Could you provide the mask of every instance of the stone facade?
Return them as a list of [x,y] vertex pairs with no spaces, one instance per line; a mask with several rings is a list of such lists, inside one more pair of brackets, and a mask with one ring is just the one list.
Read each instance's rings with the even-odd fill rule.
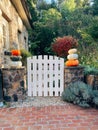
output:
[[85,82],[91,86],[92,86],[94,90],[98,90],[98,75],[87,75],[85,78]]
[[2,72],[0,68],[0,102],[3,101],[3,92],[2,79]]
[[3,68],[2,70],[3,78],[3,90],[4,100],[7,101],[21,101],[25,98],[26,94],[26,71],[24,67],[20,68],[16,68],[18,69],[14,68],[7,69]]
[[[13,0],[0,0],[0,67],[3,64],[4,56],[3,57],[4,50],[20,49],[24,49],[28,50],[28,31],[26,31],[30,28],[25,24],[25,18],[21,17],[24,13],[26,15],[25,9],[23,12],[22,8],[23,9],[21,0],[18,0],[18,3],[17,1],[15,5],[13,3],[17,0],[11,1]],[[18,6],[20,10],[16,10],[18,9],[14,6],[16,6],[17,3],[17,8]],[[20,11],[21,15],[20,17],[19,11]]]
[[84,67],[78,66],[76,67],[65,67],[64,70],[64,87],[66,88],[67,87],[69,83],[77,81],[84,81]]

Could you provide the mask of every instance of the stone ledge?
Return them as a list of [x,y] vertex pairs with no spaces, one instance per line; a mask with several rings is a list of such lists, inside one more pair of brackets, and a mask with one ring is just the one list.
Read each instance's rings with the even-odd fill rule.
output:
[[24,69],[22,70],[26,69],[24,66],[22,67],[12,67],[6,68],[2,68],[2,70],[20,70]]
[[69,67],[65,66],[64,69],[84,69],[86,67],[80,66]]

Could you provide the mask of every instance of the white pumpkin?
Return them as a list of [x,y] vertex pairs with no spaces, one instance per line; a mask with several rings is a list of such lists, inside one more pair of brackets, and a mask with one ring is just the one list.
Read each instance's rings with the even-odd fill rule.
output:
[[20,61],[11,61],[10,64],[11,67],[21,67],[22,66],[22,62]]
[[72,54],[77,53],[77,49],[73,48],[74,49],[71,49],[67,52],[70,54]]
[[78,54],[69,54],[67,57],[68,60],[77,59],[78,59]]

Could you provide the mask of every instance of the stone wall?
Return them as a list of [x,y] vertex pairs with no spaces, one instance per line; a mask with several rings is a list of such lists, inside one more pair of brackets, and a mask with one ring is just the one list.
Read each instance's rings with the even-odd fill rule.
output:
[[76,67],[65,67],[64,70],[64,87],[66,88],[67,87],[69,83],[77,81],[84,81],[84,67],[78,66]]
[[0,68],[0,102],[3,101],[3,93],[2,88],[3,90],[2,81],[2,72]]
[[98,75],[89,75],[85,76],[85,82],[91,86],[92,86],[94,90],[98,90]]
[[[28,49],[24,47],[27,47],[28,39],[28,33],[26,27],[23,22],[17,11],[14,6],[11,2],[10,0],[3,0],[1,1],[0,2],[0,10],[2,14],[0,17],[1,21],[2,24],[1,23],[0,27],[2,27],[1,24],[2,26],[3,22],[2,18],[3,18],[8,22],[9,26],[9,39],[8,43],[10,43],[10,48],[14,48],[18,49],[17,48],[19,49],[21,47],[26,49]],[[2,36],[2,32],[0,35]],[[25,40],[26,37],[26,42]]]
[[3,84],[4,100],[7,101],[21,101],[25,98],[26,94],[26,71],[24,67],[20,68],[8,68],[10,69],[4,68],[2,69],[3,77]]
[[[3,56],[4,50],[21,49],[25,49],[28,50],[28,33],[27,28],[24,24],[22,19],[18,13],[16,9],[12,3],[11,0],[0,0],[0,66],[1,68],[4,63],[4,58]],[[4,42],[4,38],[3,37],[4,33],[6,33],[6,42]],[[6,28],[6,29],[4,32],[4,28]]]

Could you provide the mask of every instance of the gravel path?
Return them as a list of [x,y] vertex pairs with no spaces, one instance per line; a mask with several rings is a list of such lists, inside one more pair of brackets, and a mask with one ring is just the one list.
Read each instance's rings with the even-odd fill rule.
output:
[[61,97],[27,97],[26,99],[20,102],[14,102],[8,103],[8,105],[6,106],[11,107],[29,107],[33,106],[40,107],[54,105],[63,105],[68,104],[66,102],[62,101]]

